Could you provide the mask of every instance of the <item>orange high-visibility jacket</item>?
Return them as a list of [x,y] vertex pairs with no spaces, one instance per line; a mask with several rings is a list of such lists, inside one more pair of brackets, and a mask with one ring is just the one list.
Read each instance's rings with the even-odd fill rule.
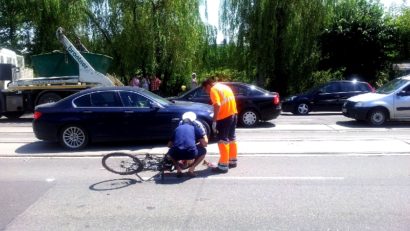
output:
[[219,112],[217,116],[217,120],[221,120],[230,116],[238,113],[235,98],[233,93],[230,87],[220,83],[217,83],[211,88],[210,93],[210,97],[213,105],[216,104],[220,106],[220,108]]

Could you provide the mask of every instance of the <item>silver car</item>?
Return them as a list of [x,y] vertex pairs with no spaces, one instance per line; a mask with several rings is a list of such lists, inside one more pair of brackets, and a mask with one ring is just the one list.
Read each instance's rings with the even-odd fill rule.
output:
[[353,118],[360,121],[365,121],[374,126],[378,126],[382,125],[387,121],[410,121],[410,75],[397,78],[387,83],[378,89],[377,89],[375,93],[368,93],[355,96],[348,99],[344,104],[342,108],[342,112],[346,117]]

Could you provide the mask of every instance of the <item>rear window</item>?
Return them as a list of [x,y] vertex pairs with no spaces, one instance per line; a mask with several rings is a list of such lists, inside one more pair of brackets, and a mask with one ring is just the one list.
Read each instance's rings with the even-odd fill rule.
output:
[[84,95],[74,100],[73,102],[76,107],[90,107],[91,105],[91,103],[90,94],[86,94],[88,95]]
[[351,82],[342,82],[341,85],[341,91],[344,92],[348,92],[357,91],[356,89],[356,85],[359,85]]
[[110,91],[108,92],[99,92],[91,94],[91,100],[92,106],[97,107],[121,107],[122,105],[122,103],[116,91]]

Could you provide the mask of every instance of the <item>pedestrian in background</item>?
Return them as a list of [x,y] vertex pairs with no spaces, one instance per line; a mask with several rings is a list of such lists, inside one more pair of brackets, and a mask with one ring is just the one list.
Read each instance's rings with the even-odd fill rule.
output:
[[236,101],[233,92],[230,87],[221,83],[216,83],[211,79],[207,79],[202,84],[204,91],[208,93],[210,96],[214,110],[214,114],[212,126],[213,132],[217,134],[218,144],[220,155],[219,161],[217,167],[212,168],[212,171],[218,173],[227,173],[229,169],[237,167],[237,147],[235,130],[237,122],[237,110]]
[[141,87],[145,89],[145,90],[149,90],[150,83],[149,79],[145,76],[144,75],[141,79],[140,83]]
[[139,76],[135,76],[131,79],[130,84],[130,86],[135,87],[140,87],[140,81]]
[[157,76],[153,75],[151,81],[151,91],[156,94],[159,95],[160,95],[160,86],[162,82]]
[[196,73],[192,73],[192,74],[191,78],[192,76],[191,83],[191,89],[193,89],[197,87],[198,85],[197,81],[197,77]]

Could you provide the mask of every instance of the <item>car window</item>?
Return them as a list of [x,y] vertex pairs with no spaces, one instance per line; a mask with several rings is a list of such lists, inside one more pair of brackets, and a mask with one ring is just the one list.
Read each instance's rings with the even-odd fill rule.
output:
[[202,88],[197,88],[199,89],[195,92],[194,97],[202,97],[200,98],[205,97],[209,97],[209,94],[201,87]]
[[247,94],[247,89],[245,87],[237,85],[228,85],[232,90],[235,96],[246,96]]
[[356,91],[368,92],[372,91],[370,87],[367,83],[359,83],[357,84],[356,85]]
[[138,94],[133,92],[121,91],[120,94],[122,101],[125,107],[130,107],[145,108],[149,108],[150,106],[150,100],[147,98]]
[[85,94],[87,95],[84,95],[80,97],[75,99],[73,102],[76,107],[90,107],[91,105],[91,103],[90,94]]
[[408,80],[402,79],[397,78],[385,84],[376,90],[376,93],[383,94],[389,94],[395,91],[403,86],[408,83]]
[[340,92],[340,88],[338,83],[331,83],[327,85],[325,85],[325,86],[321,88],[321,91],[324,93],[329,93]]
[[359,85],[351,82],[341,82],[340,84],[341,90],[340,88],[341,92],[349,92],[356,91],[355,88],[356,85]]
[[410,85],[406,86],[406,87],[402,89],[402,93],[403,92],[408,95],[410,94]]
[[97,107],[121,107],[122,105],[121,100],[120,100],[116,91],[109,91],[107,92],[98,92],[91,94],[91,100],[92,106]]

